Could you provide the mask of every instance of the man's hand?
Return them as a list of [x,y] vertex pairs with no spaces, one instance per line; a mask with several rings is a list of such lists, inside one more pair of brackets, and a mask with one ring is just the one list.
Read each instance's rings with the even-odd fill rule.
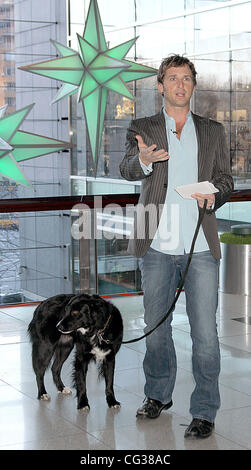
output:
[[197,199],[198,203],[200,208],[203,208],[205,198],[208,201],[206,209],[210,209],[213,204],[214,204],[215,200],[215,195],[213,194],[207,194],[195,193],[190,196],[192,197],[196,199]]
[[149,147],[145,144],[141,136],[136,134],[136,138],[138,142],[138,147],[140,152],[139,156],[141,161],[147,166],[151,163],[168,160],[170,158],[167,152],[163,149],[157,151],[153,151],[158,147],[154,144]]

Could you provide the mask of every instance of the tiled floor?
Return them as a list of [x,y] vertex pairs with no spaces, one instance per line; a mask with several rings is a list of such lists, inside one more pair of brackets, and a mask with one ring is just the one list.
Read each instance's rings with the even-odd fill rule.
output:
[[[52,449],[56,450],[63,449],[99,450],[110,449],[150,449],[187,449],[218,450],[229,449],[238,450],[251,449],[251,327],[250,323],[251,311],[251,297],[220,294],[220,301],[217,315],[222,357],[222,368],[220,378],[222,405],[217,415],[215,432],[210,438],[200,441],[184,440],[184,427],[190,422],[189,409],[189,400],[193,385],[193,379],[191,371],[191,342],[185,309],[183,293],[179,300],[174,316],[173,329],[178,359],[178,374],[173,399],[174,405],[170,410],[163,412],[157,420],[136,420],[135,413],[144,398],[143,388],[144,382],[142,367],[145,346],[144,341],[122,346],[117,356],[115,379],[116,396],[122,405],[120,410],[108,409],[105,401],[103,381],[98,381],[95,363],[91,365],[88,374],[88,390],[91,409],[89,413],[76,410],[76,396],[63,396],[58,394],[52,381],[50,370],[46,373],[47,389],[52,401],[44,402],[36,400],[36,386],[31,364],[31,350],[26,333],[27,325],[31,318],[34,307],[0,308],[0,449],[30,449],[39,450]],[[143,320],[142,295],[111,299],[120,309],[124,319],[125,329],[125,340],[142,334],[144,325]],[[63,375],[66,385],[71,385],[71,355],[63,369]],[[244,317],[245,322],[233,320]]]

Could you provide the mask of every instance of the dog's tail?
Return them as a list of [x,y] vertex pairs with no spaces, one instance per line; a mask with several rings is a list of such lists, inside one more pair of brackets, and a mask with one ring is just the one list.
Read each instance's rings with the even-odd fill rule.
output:
[[36,308],[33,314],[33,317],[29,324],[27,328],[27,332],[29,336],[31,343],[36,337],[37,339],[37,334],[36,325],[37,315],[41,307],[39,306],[42,304],[39,304]]
[[29,335],[30,339],[33,335],[34,327],[34,323],[32,319],[28,326],[27,331]]

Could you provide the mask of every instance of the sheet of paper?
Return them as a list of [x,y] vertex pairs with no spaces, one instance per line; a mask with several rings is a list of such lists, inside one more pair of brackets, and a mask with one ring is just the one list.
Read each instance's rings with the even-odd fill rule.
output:
[[205,182],[201,182],[187,185],[181,186],[176,187],[176,191],[184,198],[193,199],[190,194],[198,193],[207,194],[211,194],[215,193],[219,191],[213,184],[207,181],[203,181]]

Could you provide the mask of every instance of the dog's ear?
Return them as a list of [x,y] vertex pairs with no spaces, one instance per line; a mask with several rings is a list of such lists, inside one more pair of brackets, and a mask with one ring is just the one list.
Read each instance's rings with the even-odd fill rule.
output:
[[72,304],[72,303],[75,299],[76,296],[73,296],[68,302],[65,306],[66,307]]

